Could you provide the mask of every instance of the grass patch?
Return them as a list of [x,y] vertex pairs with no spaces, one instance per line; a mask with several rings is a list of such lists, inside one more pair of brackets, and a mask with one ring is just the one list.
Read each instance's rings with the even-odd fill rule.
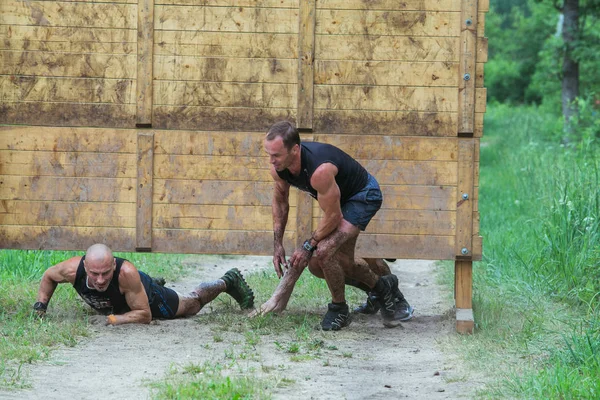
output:
[[151,384],[152,397],[156,399],[256,399],[271,399],[270,395],[266,392],[269,388],[269,384],[263,381],[237,374],[230,368],[221,364],[214,364],[206,363],[201,365],[191,364],[181,367],[172,367],[170,372],[165,379]]
[[[486,114],[486,137],[482,138],[479,205],[484,249],[483,261],[474,263],[474,293],[473,306],[476,325],[476,335],[455,338],[452,347],[457,348],[474,370],[487,371],[493,378],[478,394],[478,398],[600,398],[598,364],[600,341],[597,310],[600,306],[600,233],[598,223],[600,207],[598,144],[589,142],[584,145],[565,147],[555,142],[557,119],[534,108],[512,108],[492,104]],[[442,278],[451,285],[453,269],[450,263],[442,263]]]

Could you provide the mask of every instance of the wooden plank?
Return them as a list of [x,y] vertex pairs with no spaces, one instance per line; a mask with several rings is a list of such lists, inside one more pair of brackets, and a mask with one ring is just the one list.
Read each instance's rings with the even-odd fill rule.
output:
[[153,180],[154,140],[154,133],[139,131],[138,136],[137,171],[137,197],[136,220],[136,251],[140,250],[149,251],[152,247],[152,234]]
[[438,36],[460,36],[458,26],[455,22],[457,12],[434,12],[395,11],[329,10],[318,9],[317,14],[316,34],[343,35],[385,35],[430,36],[434,33]]
[[[475,86],[478,88],[483,88],[485,83],[484,82],[484,73],[485,63],[481,62],[477,62],[476,65],[476,69]],[[480,61],[479,57],[478,56],[478,61]]]
[[272,181],[269,172],[269,166],[267,157],[217,156],[199,156],[177,155],[167,155],[157,154],[155,157],[155,177],[161,179],[189,179],[210,180],[251,181]]
[[318,7],[324,9],[339,9],[362,10],[378,10],[401,11],[460,11],[460,0],[438,0],[434,1],[408,0],[399,1],[395,0],[379,0],[375,1],[353,0],[318,0]]
[[315,85],[315,109],[340,110],[392,111],[444,112],[456,112],[458,107],[455,88],[433,87],[378,86],[364,85]]
[[[113,54],[118,53],[134,53],[136,50],[136,29],[95,28],[87,27],[43,26],[32,26],[24,25],[18,26],[0,25],[0,37],[10,40],[3,41],[2,45],[13,47],[9,44],[15,41],[23,44],[23,50],[37,50],[41,45],[36,46],[34,42],[42,43],[48,46],[61,45],[65,45],[69,44],[75,46],[74,48],[64,47],[71,52],[85,52],[92,53],[96,52]],[[104,49],[107,44],[112,51],[94,51],[95,48]],[[117,44],[123,45],[122,50],[118,50]],[[47,49],[52,51],[52,46]]]
[[439,161],[420,161],[388,160],[384,161],[376,160],[358,160],[373,176],[376,176],[379,183],[383,185],[396,184],[402,185],[406,184],[423,185],[439,185],[443,186],[456,185],[457,179],[455,162]]
[[472,257],[473,261],[481,261],[482,259],[482,250],[483,242],[482,244],[483,239],[482,237],[478,235],[474,235],[472,241],[473,239],[473,253]]
[[[87,41],[73,42],[66,40],[60,41],[56,40],[52,41],[23,39],[12,39],[0,41],[0,50],[27,51],[41,51],[51,53],[93,53],[116,54],[132,54],[135,50],[135,44],[124,42],[93,42]],[[0,36],[2,36],[1,29]]]
[[18,0],[2,0],[2,23],[9,25],[31,25],[73,27],[99,27],[127,29],[136,29],[136,8],[134,4],[127,4],[87,2],[32,1],[22,2]]
[[475,92],[476,96],[475,101],[475,106],[474,108],[476,113],[485,113],[486,111],[487,97],[487,88],[475,88]]
[[443,186],[395,185],[391,186],[383,185],[381,187],[384,199],[382,210],[388,209],[405,210],[456,210],[456,187],[452,186]]
[[50,227],[32,226],[0,226],[0,248],[19,249],[56,250],[79,250],[88,248],[93,243],[103,243],[107,245],[114,251],[125,251],[130,252],[135,251],[134,243],[135,239],[135,229],[131,228],[99,227],[76,227],[54,226]]
[[27,177],[0,175],[0,200],[58,201],[107,202],[118,202],[135,203],[135,178],[99,178],[77,177],[53,177],[41,176]]
[[362,84],[370,85],[430,86],[443,87],[458,87],[458,62],[419,62],[385,61],[325,60],[316,60],[315,65],[315,83],[320,85],[327,84],[331,85],[335,84],[350,85]]
[[263,59],[219,58],[213,57],[205,58],[190,56],[155,56],[154,73],[156,80],[188,80],[222,82],[252,82],[275,83],[297,83],[297,59]]
[[[272,182],[230,181],[173,180],[159,179],[155,178],[154,183],[154,187],[153,202],[155,205],[167,203],[213,205],[231,205],[270,206],[272,197],[273,186]],[[290,194],[290,206],[296,206],[296,194],[294,190]]]
[[471,257],[472,250],[473,204],[473,194],[474,168],[473,164],[474,150],[474,139],[470,138],[463,138],[459,140],[458,163],[457,211],[456,244],[456,257]]
[[94,103],[131,104],[135,103],[134,81],[129,79],[69,78],[59,77],[18,76],[12,75],[10,76],[0,76],[0,102],[16,102],[20,101],[35,102],[61,102]]
[[295,121],[295,110],[283,109],[241,108],[188,107],[184,106],[177,107],[173,106],[158,106],[154,108],[153,119],[153,127],[161,129],[188,129],[238,131],[255,131],[266,132],[275,120],[286,120]]
[[[261,231],[256,230],[250,231],[201,230],[190,230],[156,229],[154,232],[154,244],[153,251],[168,253],[213,254],[235,254],[272,255],[273,249],[273,230]],[[284,237],[284,246],[291,251],[293,247],[293,232],[287,231]]]
[[0,124],[48,125],[53,126],[64,126],[131,127],[135,124],[135,105],[111,104],[92,104],[33,102],[6,102],[0,104]]
[[91,153],[69,152],[32,151],[10,150],[0,150],[0,175],[33,176],[78,177],[96,177],[117,178],[135,177],[135,159],[133,155],[114,153]]
[[263,146],[264,132],[221,132],[199,131],[171,131],[157,130],[155,133],[155,154],[181,155],[230,156],[258,157],[265,156],[265,152]]
[[222,7],[204,6],[195,8],[164,5],[156,5],[155,10],[157,22],[155,28],[161,30],[177,30],[200,31],[245,32],[252,33],[256,32],[277,33],[297,33],[298,25],[298,10],[291,8],[264,8],[242,7]]
[[88,54],[66,53],[52,53],[33,51],[0,51],[0,75],[31,75],[40,76],[102,78],[125,79],[136,79],[136,56],[132,55],[112,54]]
[[[452,211],[410,210],[380,209],[371,221],[368,226],[369,233],[385,235],[423,235],[446,236],[454,235],[456,227],[456,213]],[[313,207],[314,214],[312,223],[315,227],[323,215],[321,211],[318,207]]]
[[488,58],[488,39],[485,37],[481,37],[483,38],[478,38],[476,46],[477,56],[476,58],[478,62],[485,63],[487,62]]
[[169,31],[155,30],[155,55],[168,56],[194,56],[217,57],[248,58],[298,59],[297,34],[283,33],[269,33],[255,32],[251,34],[232,32],[204,32],[200,35],[195,31]]
[[294,108],[297,104],[297,85],[293,84],[251,83],[180,81],[155,81],[155,105],[164,105],[206,106],[229,107],[279,108]]
[[[125,4],[137,4],[137,0],[94,0],[95,3],[106,3]],[[81,0],[59,0],[62,2],[81,2]],[[37,0],[40,2],[54,2],[57,0]]]
[[136,124],[141,125],[152,125],[153,89],[153,59],[154,37],[154,0],[138,0],[137,26],[138,30],[137,51],[137,70],[136,93],[137,102],[136,113]]
[[135,205],[131,203],[72,202],[7,200],[1,200],[0,205],[0,225],[24,225],[47,226],[98,227],[135,228]]
[[300,2],[299,10],[298,47],[298,78],[297,101],[297,116],[296,127],[299,129],[307,129],[311,130],[313,125],[314,82],[315,39],[316,9],[316,0],[307,0]]
[[[239,7],[264,8],[298,8],[298,4],[300,0],[236,0],[235,5]],[[232,6],[232,0],[158,0],[156,4],[184,5],[203,6]]]
[[314,130],[320,133],[327,134],[340,133],[349,134],[378,135],[382,134],[396,136],[456,136],[457,113],[433,113],[410,111],[369,111],[355,110],[351,111],[345,110],[315,110],[315,123]]
[[458,62],[460,51],[459,42],[453,37],[397,36],[344,35],[343,35],[316,35],[316,60],[377,61],[426,62]]
[[[454,249],[454,236],[412,235],[379,235],[366,233],[360,235],[357,241],[356,255],[360,257],[379,258],[414,259],[445,260],[453,258]],[[368,226],[367,232],[371,231]]]
[[[248,205],[215,205],[177,204],[156,204],[154,208],[153,225],[154,229],[190,229],[223,230],[253,230],[262,231],[272,229],[271,205],[252,206]],[[292,232],[295,228],[295,221],[291,218],[287,227]],[[295,206],[289,210],[295,213]]]
[[477,14],[477,0],[465,0],[462,6],[460,27],[461,31],[460,36],[460,45],[461,47],[459,67],[459,83],[458,98],[459,102],[458,131],[459,135],[466,135],[473,136],[474,132],[475,92],[476,71],[475,69],[477,58],[476,46],[477,40],[476,34],[478,25]]
[[355,158],[361,159],[378,160],[403,160],[426,161],[457,161],[458,142],[456,138],[416,137],[390,136],[384,135],[379,136],[371,135],[366,141],[364,135],[345,135],[341,134],[333,135],[326,135],[314,134],[314,141],[331,144],[341,149]]
[[0,126],[0,149],[8,150],[50,151],[118,153],[135,153],[137,149],[137,138],[135,130],[131,129],[80,128],[46,127],[41,131],[39,127],[17,126]]

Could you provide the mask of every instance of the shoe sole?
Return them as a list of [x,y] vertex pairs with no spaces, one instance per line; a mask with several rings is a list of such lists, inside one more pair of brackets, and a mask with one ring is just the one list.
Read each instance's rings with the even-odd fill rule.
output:
[[409,320],[412,319],[412,318],[414,314],[414,308],[411,306],[409,306],[409,315],[403,318],[396,319],[398,320],[396,321],[400,321],[404,322]]

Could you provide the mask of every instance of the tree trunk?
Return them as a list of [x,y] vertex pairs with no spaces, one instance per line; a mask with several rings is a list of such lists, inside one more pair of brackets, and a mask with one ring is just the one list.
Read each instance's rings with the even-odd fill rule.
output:
[[565,126],[566,132],[571,133],[570,125],[570,121],[572,117],[577,115],[577,108],[574,101],[579,94],[579,63],[573,57],[573,51],[575,47],[575,42],[579,36],[579,0],[564,0],[563,13],[564,17],[563,22],[562,32],[565,49],[562,70],[563,74],[562,83],[562,109],[565,120]]

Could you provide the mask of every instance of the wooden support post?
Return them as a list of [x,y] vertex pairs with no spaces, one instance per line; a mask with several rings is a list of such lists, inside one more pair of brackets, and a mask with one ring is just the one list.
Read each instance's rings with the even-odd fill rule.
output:
[[457,260],[455,263],[455,293],[456,315],[456,326],[457,332],[467,334],[473,334],[474,322],[472,307],[472,261],[461,261]]
[[459,96],[458,109],[458,135],[472,137],[474,132],[475,90],[476,73],[477,25],[477,5],[478,0],[462,0],[461,21],[459,75],[459,85],[458,92]]
[[298,58],[298,82],[297,105],[297,128],[303,130],[312,130],[313,126],[314,67],[315,47],[316,4],[316,0],[304,0],[300,2],[299,11]]
[[139,131],[137,138],[137,197],[136,220],[136,251],[151,251],[152,245],[152,208],[153,204],[152,200],[153,190],[153,167],[154,133]]
[[137,48],[137,71],[136,94],[137,103],[136,110],[136,126],[150,127],[152,123],[153,89],[153,50],[154,28],[154,0],[138,0],[138,25]]

